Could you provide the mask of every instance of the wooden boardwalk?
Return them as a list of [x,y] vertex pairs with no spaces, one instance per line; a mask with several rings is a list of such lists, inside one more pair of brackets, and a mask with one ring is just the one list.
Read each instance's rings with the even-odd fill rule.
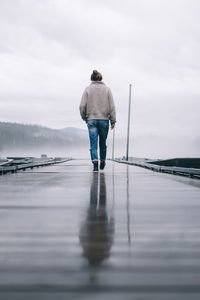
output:
[[145,169],[109,161],[104,172],[93,173],[89,161],[75,160],[58,165],[6,175],[0,177],[0,299],[4,300],[53,299],[114,299],[118,300],[135,299],[161,300],[175,299],[187,300],[200,299],[200,181],[196,179],[190,179],[178,176],[156,173]]

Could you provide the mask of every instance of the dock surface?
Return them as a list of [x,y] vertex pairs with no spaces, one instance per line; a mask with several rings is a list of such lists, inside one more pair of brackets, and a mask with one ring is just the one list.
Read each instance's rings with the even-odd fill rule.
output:
[[0,177],[0,299],[5,300],[54,299],[58,300],[67,299],[95,300],[104,299],[127,300],[131,299],[166,300],[170,299],[193,300],[200,299],[200,180],[153,172],[139,167],[126,165],[108,161],[105,170],[98,173],[93,173],[91,163],[85,160],[73,160],[62,164],[23,171],[13,174],[8,174]]

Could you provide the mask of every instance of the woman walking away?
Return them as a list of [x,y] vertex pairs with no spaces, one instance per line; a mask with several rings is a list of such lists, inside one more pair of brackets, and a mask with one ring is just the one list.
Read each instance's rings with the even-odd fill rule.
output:
[[94,167],[94,171],[98,171],[98,153],[97,149],[98,145],[98,137],[99,139],[100,165],[100,169],[104,169],[105,165],[106,155],[107,150],[106,141],[109,129],[109,119],[111,126],[111,131],[114,127],[116,122],[116,116],[115,107],[112,95],[110,88],[105,85],[102,81],[102,75],[96,70],[94,70],[91,76],[91,84],[84,90],[81,101],[80,106],[80,113],[83,120],[86,121],[88,127],[90,142],[90,149],[91,159]]

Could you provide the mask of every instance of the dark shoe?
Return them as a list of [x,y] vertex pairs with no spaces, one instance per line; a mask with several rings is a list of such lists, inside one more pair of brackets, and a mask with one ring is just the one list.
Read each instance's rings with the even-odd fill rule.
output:
[[106,165],[105,160],[101,160],[100,165],[100,169],[103,170],[105,166]]
[[93,164],[93,170],[94,172],[98,172],[98,161],[94,161]]

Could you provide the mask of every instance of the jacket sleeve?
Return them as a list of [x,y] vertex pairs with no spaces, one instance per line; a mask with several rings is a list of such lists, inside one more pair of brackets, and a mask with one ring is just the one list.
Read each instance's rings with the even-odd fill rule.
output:
[[79,105],[80,114],[83,120],[86,121],[87,119],[86,109],[87,105],[87,93],[86,89],[83,93],[81,100],[80,107]]
[[113,99],[112,93],[110,89],[109,90],[108,94],[109,108],[109,118],[111,125],[114,125],[116,122],[116,114],[115,105]]

